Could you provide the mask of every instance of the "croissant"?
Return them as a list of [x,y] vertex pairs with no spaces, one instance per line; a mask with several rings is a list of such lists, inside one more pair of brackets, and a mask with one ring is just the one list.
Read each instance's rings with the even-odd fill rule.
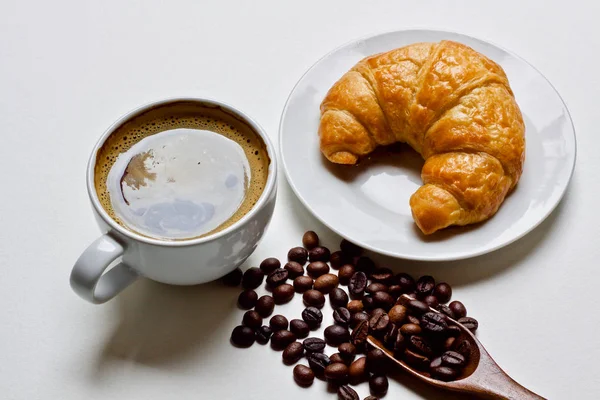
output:
[[515,187],[521,175],[524,161],[525,129],[523,118],[503,69],[497,64],[466,45],[450,41],[443,41],[438,43],[417,43],[363,59],[332,86],[322,103],[319,131],[321,152],[330,162],[341,164],[354,164],[378,147],[398,142],[407,143],[426,160],[421,173],[424,184],[410,197],[410,205],[415,223],[425,235],[452,225],[466,225],[486,220],[495,214],[508,193]]

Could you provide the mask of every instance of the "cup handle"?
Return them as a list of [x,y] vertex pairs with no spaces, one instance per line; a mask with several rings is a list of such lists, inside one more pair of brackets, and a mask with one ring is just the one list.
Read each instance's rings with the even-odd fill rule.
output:
[[70,284],[72,288],[79,296],[88,301],[95,304],[101,304],[111,299],[135,281],[140,276],[137,272],[122,262],[111,268],[105,275],[104,272],[118,257],[122,256],[124,250],[123,246],[112,237],[106,234],[96,240],[84,251],[76,262],[71,273],[70,280]]

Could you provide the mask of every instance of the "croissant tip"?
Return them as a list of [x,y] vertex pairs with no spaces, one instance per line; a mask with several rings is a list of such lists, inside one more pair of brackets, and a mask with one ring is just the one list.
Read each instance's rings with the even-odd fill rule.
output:
[[341,152],[336,152],[328,155],[326,156],[328,160],[334,163],[339,164],[344,164],[349,165],[356,164],[358,160],[358,157],[352,153],[344,151],[339,151]]

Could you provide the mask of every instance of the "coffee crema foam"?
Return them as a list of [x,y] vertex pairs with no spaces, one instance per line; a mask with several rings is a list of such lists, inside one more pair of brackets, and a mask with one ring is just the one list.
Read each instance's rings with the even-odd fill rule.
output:
[[270,161],[264,143],[256,133],[242,121],[220,109],[193,102],[177,102],[159,106],[134,117],[113,132],[97,153],[94,180],[96,191],[103,207],[114,220],[125,228],[145,236],[165,240],[187,240],[213,234],[230,226],[251,210],[262,193],[266,184]]

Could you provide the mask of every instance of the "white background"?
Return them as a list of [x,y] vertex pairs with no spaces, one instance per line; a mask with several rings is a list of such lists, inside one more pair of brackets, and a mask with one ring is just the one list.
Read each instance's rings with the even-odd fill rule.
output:
[[[516,243],[495,253],[465,261],[435,264],[382,260],[386,265],[418,275],[426,272],[455,286],[455,295],[480,322],[479,338],[502,367],[518,381],[547,398],[595,399],[600,397],[599,247],[600,219],[598,211],[600,157],[599,100],[600,3],[579,1],[388,1],[204,2],[200,1],[47,1],[3,0],[0,9],[0,399],[276,399],[333,399],[322,381],[302,390],[293,383],[292,372],[270,348],[256,345],[247,350],[233,349],[228,340],[231,329],[240,322],[243,313],[234,306],[238,291],[213,284],[179,289],[141,280],[115,300],[103,306],[93,306],[76,297],[68,285],[69,270],[81,251],[98,236],[85,189],[85,168],[89,152],[104,129],[126,111],[153,100],[180,95],[213,97],[240,107],[261,123],[276,144],[279,117],[289,92],[304,71],[325,53],[349,40],[369,34],[412,27],[424,27],[457,31],[491,41],[518,53],[542,71],[563,95],[574,120],[578,142],[578,158],[574,178],[561,205],[539,228]],[[310,216],[295,198],[281,173],[278,202],[269,232],[246,266],[255,265],[268,255],[284,258],[288,248],[299,244],[302,232],[314,228],[333,249],[340,240]],[[401,374],[391,384],[389,399],[452,398]],[[301,302],[297,295],[295,302],[279,309],[283,313],[299,317]],[[362,398],[367,394],[366,385],[358,387]]]

